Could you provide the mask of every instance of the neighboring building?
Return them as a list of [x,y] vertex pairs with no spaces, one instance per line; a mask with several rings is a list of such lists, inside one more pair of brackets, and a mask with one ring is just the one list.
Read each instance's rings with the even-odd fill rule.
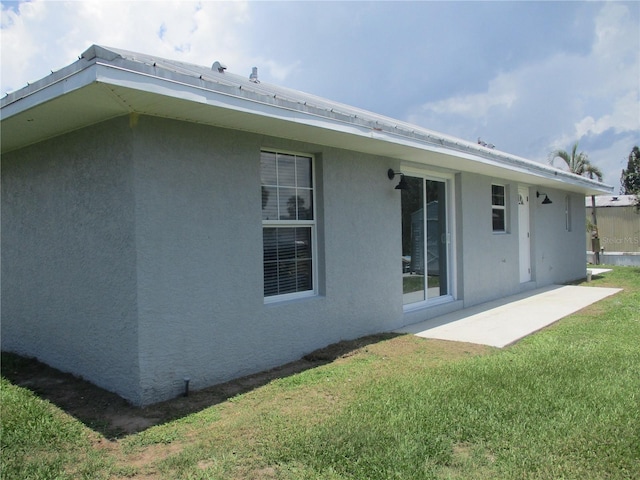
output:
[[[472,305],[546,285],[585,277],[585,195],[612,192],[612,188],[587,178],[335,102],[228,73],[217,61],[212,69],[93,45],[75,63],[1,99],[2,153],[2,349],[35,357],[61,370],[72,372],[143,406],[181,394],[186,376],[196,389],[280,365],[327,344],[400,327]],[[429,218],[410,222],[416,211]],[[401,179],[407,190],[394,189]]]
[[[595,197],[596,203],[596,214],[599,240],[600,244],[600,263],[611,265],[630,265],[640,266],[640,212],[636,206],[636,195],[621,195],[613,196],[601,195]],[[587,257],[590,262],[594,262],[591,239],[591,232],[587,232]],[[585,202],[587,221],[592,219],[592,204],[591,197],[587,197]]]

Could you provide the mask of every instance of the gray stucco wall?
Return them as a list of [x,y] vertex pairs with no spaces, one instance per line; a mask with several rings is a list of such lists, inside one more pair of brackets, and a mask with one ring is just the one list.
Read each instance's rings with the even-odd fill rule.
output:
[[[585,226],[584,201],[585,196],[544,188],[554,203],[542,206],[542,199],[536,198],[536,187],[529,187],[529,196],[531,244],[531,282],[521,285],[519,274],[518,184],[476,174],[462,173],[460,177],[460,200],[461,210],[459,214],[461,242],[459,259],[462,271],[460,296],[466,307],[517,293],[525,289],[563,283],[586,277],[586,256],[582,248]],[[491,183],[505,184],[507,197],[507,233],[493,233],[491,222]],[[571,195],[571,231],[566,230],[565,195]]]
[[119,119],[64,136],[18,151],[2,155],[2,222],[1,275],[2,349],[37,358],[64,371],[72,372],[135,401],[138,389],[136,310],[136,287],[131,136],[126,119]]
[[[400,171],[400,161],[321,146],[143,116],[120,118],[2,156],[2,349],[36,357],[60,369],[73,372],[142,406],[181,394],[187,376],[193,389],[201,388],[286,363],[327,344],[395,328],[452,310],[512,294],[531,287],[564,282],[585,276],[583,196],[572,195],[572,231],[565,231],[564,192],[547,190],[553,205],[542,205],[530,194],[532,281],[525,287],[519,283],[517,184],[465,172],[455,174],[455,236],[457,301],[403,314],[402,299],[400,193],[386,175],[388,167]],[[318,297],[265,305],[263,297],[260,148],[312,154],[316,157],[316,175]],[[491,227],[491,182],[506,184],[508,199],[508,234],[493,234]]]
[[[584,248],[585,222],[584,195],[572,194],[558,190],[544,189],[553,203],[549,205],[542,205],[540,200],[535,201],[535,191],[532,201],[532,219],[533,271],[537,284],[541,286],[555,283],[560,284],[586,277],[586,253]],[[570,195],[571,217],[571,230],[567,231],[566,227],[565,206],[564,200],[566,195]]]
[[[466,307],[519,292],[519,253],[517,203],[517,184],[509,183],[489,177],[470,173],[462,173],[460,185],[460,202],[461,206],[460,223],[462,238],[462,245],[459,258],[462,270],[462,289],[465,308]],[[505,185],[507,200],[507,233],[494,233],[492,229],[491,216],[491,187],[492,183]]]
[[[176,396],[184,389],[183,377],[188,376],[194,389],[283,364],[328,343],[400,326],[401,319],[401,273],[399,263],[400,240],[399,215],[399,194],[385,176],[391,161],[323,147],[141,116],[135,130],[135,201],[141,388],[143,403]],[[318,264],[320,279],[319,297],[266,305],[263,300],[260,171],[260,147],[315,154],[318,210]]]

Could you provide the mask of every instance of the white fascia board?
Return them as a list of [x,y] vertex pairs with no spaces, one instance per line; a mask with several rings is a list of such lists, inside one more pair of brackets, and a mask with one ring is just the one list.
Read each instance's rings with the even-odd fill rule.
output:
[[360,136],[369,134],[371,129],[364,126],[357,125],[276,104],[265,102],[204,87],[130,70],[124,68],[99,63],[97,81],[103,83],[121,87],[174,98],[249,114],[312,126],[329,130]]
[[482,155],[462,142],[454,148],[442,144],[456,141],[445,137],[438,146],[437,137],[430,141],[412,137],[402,129],[395,127],[395,131],[388,129],[377,129],[366,125],[354,123],[327,116],[289,107],[283,102],[269,103],[241,95],[237,95],[187,83],[174,79],[164,78],[112,65],[105,65],[104,69],[99,70],[98,81],[136,90],[142,90],[153,93],[263,117],[296,123],[325,130],[393,144],[411,149],[432,152],[503,170],[514,172],[530,177],[533,184],[536,179],[556,183],[560,187],[569,184],[580,189],[601,192],[610,192],[614,189],[584,177],[580,177],[549,166],[499,152],[481,152],[487,155]]
[[[370,119],[384,128],[376,128],[369,125],[331,117],[305,110],[304,106],[297,104],[298,108],[291,108],[286,100],[273,99],[271,103],[241,93],[237,95],[222,90],[228,86],[222,87],[218,90],[206,85],[204,80],[201,85],[180,81],[179,76],[167,78],[95,59],[89,63],[72,65],[60,76],[41,86],[36,84],[26,88],[24,95],[2,106],[2,119],[7,118],[95,82],[178,99],[200,104],[321,129],[325,131],[352,136],[363,141],[372,140],[405,148],[409,151],[424,151],[444,155],[457,159],[468,165],[482,165],[527,176],[534,183],[536,179],[557,183],[558,187],[568,184],[575,188],[589,192],[610,193],[613,188],[583,177],[576,176],[548,166],[500,152],[480,151],[463,141],[459,143],[454,138],[435,136],[432,140],[427,133],[406,130],[400,121],[393,127],[393,120],[385,118],[386,122],[375,120],[384,118],[373,114]],[[136,111],[136,105],[130,105],[132,110]]]
[[[488,153],[485,157],[474,151],[464,151],[472,149],[460,143],[456,148],[429,144],[398,133],[388,132],[375,132],[386,141],[395,142],[394,136],[402,137],[397,143],[445,155],[453,156],[479,164],[519,173],[530,176],[565,184],[568,183],[604,192],[611,191],[614,187],[607,186],[589,178],[583,177],[549,166],[497,151]],[[508,163],[497,159],[502,156]]]
[[96,80],[96,67],[93,65],[78,71],[76,71],[32,91],[29,91],[29,87],[25,88],[25,94],[13,101],[2,106],[1,110],[2,120],[10,117],[36,107],[51,100],[84,87],[92,83]]

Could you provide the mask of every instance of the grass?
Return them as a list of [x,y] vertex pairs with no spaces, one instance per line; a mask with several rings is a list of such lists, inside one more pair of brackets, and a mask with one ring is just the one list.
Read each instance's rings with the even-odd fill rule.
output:
[[[412,275],[403,277],[403,293],[409,293],[422,290],[424,289],[424,275]],[[427,276],[427,288],[440,287],[440,278],[437,276]]]
[[2,380],[2,478],[207,479],[513,479],[640,479],[640,280],[640,268],[621,267],[584,285],[621,287],[625,290],[505,349],[400,336],[366,346],[355,354],[330,364],[287,377],[181,419],[111,442],[25,389]]
[[27,389],[13,386],[2,377],[0,395],[1,403],[0,442],[1,450],[1,478],[41,480],[84,478],[92,478],[92,472],[103,468],[103,458],[93,451],[92,432],[87,430],[81,423],[64,413],[51,404],[40,399]]

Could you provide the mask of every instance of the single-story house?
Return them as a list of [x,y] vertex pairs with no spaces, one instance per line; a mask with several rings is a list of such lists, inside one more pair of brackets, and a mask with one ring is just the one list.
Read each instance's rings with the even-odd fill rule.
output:
[[[640,266],[640,211],[636,207],[636,195],[597,195],[595,199],[595,203],[598,239],[600,250],[599,261],[603,264],[613,265]],[[593,248],[592,231],[586,231],[587,261],[595,262]],[[592,221],[593,206],[591,197],[587,197],[585,202],[587,220]]]
[[585,195],[611,193],[610,186],[484,146],[305,93],[259,82],[256,70],[246,77],[230,73],[219,61],[209,68],[93,45],[76,62],[2,98],[1,321],[3,350],[34,357],[56,368],[76,374],[141,406],[182,394],[185,377],[197,389],[274,367],[334,342],[398,328],[465,307],[542,286],[585,277]]

